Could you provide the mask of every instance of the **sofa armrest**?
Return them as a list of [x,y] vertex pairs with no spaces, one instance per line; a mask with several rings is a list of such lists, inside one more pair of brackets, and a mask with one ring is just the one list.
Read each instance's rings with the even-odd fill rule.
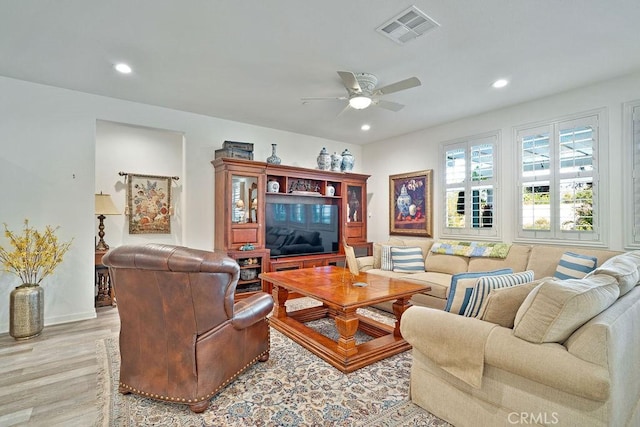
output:
[[401,332],[404,339],[412,345],[414,350],[419,352],[436,363],[439,367],[475,388],[480,388],[483,375],[486,342],[491,332],[497,325],[474,318],[466,317],[436,309],[413,306],[404,313],[401,319]]
[[244,329],[252,325],[265,318],[272,311],[274,304],[272,296],[263,292],[258,292],[248,297],[235,302],[234,307],[234,314],[231,322],[234,328],[239,330]]
[[374,262],[374,257],[372,256],[363,256],[365,257],[360,257],[356,258],[358,266],[358,267],[361,271],[365,271],[373,268]]
[[583,360],[569,353],[563,345],[555,343],[535,344],[515,337],[512,330],[504,327],[497,327],[492,332],[488,340],[485,352],[485,363],[536,382],[541,383],[574,395],[597,401],[606,401],[610,394],[610,381],[609,374],[606,368]]

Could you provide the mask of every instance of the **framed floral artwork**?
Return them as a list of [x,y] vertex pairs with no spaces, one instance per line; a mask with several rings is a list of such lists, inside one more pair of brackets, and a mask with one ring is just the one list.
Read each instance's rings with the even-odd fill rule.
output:
[[390,231],[390,235],[410,235],[422,237],[433,237],[432,210],[432,169],[410,173],[390,175],[390,186],[389,193]]
[[128,198],[129,234],[171,234],[171,191],[172,177],[128,174]]

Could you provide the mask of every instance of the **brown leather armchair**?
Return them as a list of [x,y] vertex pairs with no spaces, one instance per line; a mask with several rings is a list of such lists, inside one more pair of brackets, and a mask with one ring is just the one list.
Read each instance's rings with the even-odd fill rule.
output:
[[133,393],[164,401],[187,404],[193,412],[203,412],[208,406],[210,398],[256,361],[267,361],[269,356],[269,326],[266,317],[273,308],[273,300],[270,295],[260,292],[235,302],[234,295],[239,275],[239,265],[224,253],[203,251],[176,246],[157,244],[125,245],[110,250],[103,258],[103,264],[109,267],[116,296],[121,326],[119,339],[121,360],[119,391],[124,394]]

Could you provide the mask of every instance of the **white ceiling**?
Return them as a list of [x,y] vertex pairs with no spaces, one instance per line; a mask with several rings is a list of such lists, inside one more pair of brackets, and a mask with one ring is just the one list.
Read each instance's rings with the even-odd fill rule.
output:
[[[0,75],[40,83],[352,143],[363,144],[422,129],[440,123],[518,103],[640,70],[640,0],[423,0],[407,1],[369,0],[181,0],[0,0]],[[422,82],[422,86],[383,97],[407,105],[400,113],[377,108],[342,112],[344,101],[316,101],[302,105],[302,97],[338,97],[346,94],[337,70],[374,73],[382,86],[416,75]],[[402,46],[375,32],[376,28],[413,4],[439,23],[440,27]],[[128,62],[135,71],[126,77],[113,71],[113,63]],[[510,85],[499,91],[489,85],[501,76],[512,80]],[[372,126],[367,133],[359,129],[364,122]]]

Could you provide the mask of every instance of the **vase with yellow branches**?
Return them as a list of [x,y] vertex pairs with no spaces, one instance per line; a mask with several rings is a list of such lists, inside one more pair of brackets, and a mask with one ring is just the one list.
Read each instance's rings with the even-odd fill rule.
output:
[[31,338],[40,334],[44,326],[44,291],[40,284],[44,278],[52,274],[57,266],[62,262],[64,254],[69,250],[72,241],[60,243],[56,235],[57,227],[46,226],[44,231],[40,231],[29,225],[29,220],[25,219],[22,234],[13,233],[4,223],[4,235],[12,247],[12,251],[0,246],[0,261],[4,271],[14,274],[19,277],[21,284],[10,293],[10,335],[18,340]]

